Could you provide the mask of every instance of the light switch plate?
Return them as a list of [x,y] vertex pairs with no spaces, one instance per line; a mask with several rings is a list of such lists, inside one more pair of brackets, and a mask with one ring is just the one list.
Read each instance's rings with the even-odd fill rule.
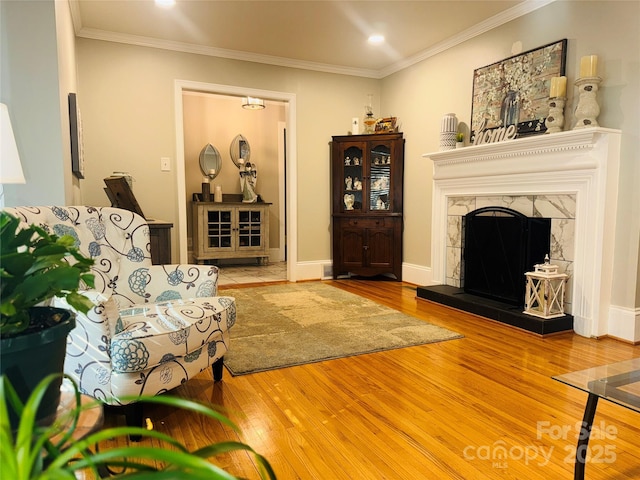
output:
[[170,163],[170,158],[168,157],[161,157],[161,171],[167,171],[167,172],[171,170]]

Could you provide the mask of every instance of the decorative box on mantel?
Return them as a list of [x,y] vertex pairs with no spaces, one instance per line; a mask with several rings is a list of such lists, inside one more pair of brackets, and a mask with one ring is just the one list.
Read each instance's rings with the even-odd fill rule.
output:
[[422,155],[433,161],[432,242],[431,261],[432,284],[447,285],[448,204],[461,197],[506,198],[528,196],[570,196],[575,199],[575,225],[571,279],[567,294],[574,321],[574,331],[587,337],[611,334],[624,339],[628,322],[615,313],[618,309],[611,305],[618,193],[621,131],[597,127],[561,132],[432,153]]

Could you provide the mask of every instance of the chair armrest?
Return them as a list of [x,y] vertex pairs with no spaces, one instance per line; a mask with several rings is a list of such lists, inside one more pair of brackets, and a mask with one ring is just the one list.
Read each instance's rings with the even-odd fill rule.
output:
[[93,384],[104,382],[104,378],[108,378],[111,363],[109,346],[119,318],[119,311],[118,306],[114,298],[97,291],[84,291],[80,293],[90,299],[96,305],[85,314],[70,307],[64,298],[55,298],[53,306],[70,310],[76,315],[76,326],[69,334],[67,341],[67,347],[65,361],[65,373],[69,374],[87,392],[91,392],[97,386]]
[[[217,286],[219,269],[215,266],[184,264],[176,264],[172,265],[155,265],[143,267],[134,271],[127,281],[131,293],[127,296],[132,305],[136,304],[190,298],[212,297],[217,295]],[[125,308],[121,301],[120,303],[121,308]]]

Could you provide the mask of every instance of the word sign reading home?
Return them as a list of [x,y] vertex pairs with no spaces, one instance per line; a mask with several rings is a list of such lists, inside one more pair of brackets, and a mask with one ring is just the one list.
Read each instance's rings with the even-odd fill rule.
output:
[[517,133],[517,129],[516,125],[512,124],[506,127],[502,127],[486,130],[487,119],[482,119],[478,129],[474,136],[473,145],[477,145],[484,144],[501,142],[502,141],[514,139]]

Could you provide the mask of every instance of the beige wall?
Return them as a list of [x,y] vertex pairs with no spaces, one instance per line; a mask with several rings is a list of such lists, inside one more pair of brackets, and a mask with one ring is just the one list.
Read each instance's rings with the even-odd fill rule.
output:
[[405,262],[421,265],[431,265],[431,244],[430,237],[432,181],[432,163],[421,154],[438,150],[440,118],[446,113],[455,112],[459,121],[470,124],[473,70],[513,55],[512,47],[520,41],[523,52],[564,38],[568,39],[567,59],[568,97],[565,113],[565,125],[574,126],[575,89],[572,85],[577,76],[581,55],[599,54],[598,74],[604,78],[598,95],[601,111],[598,120],[601,126],[622,130],[621,162],[614,275],[612,304],[629,308],[640,305],[638,293],[638,245],[640,241],[640,128],[640,55],[637,47],[640,43],[640,2],[576,2],[558,1],[457,46],[382,80],[382,108],[391,111],[401,119],[406,137],[405,200]]
[[[245,137],[251,148],[250,160],[258,173],[256,191],[265,202],[272,203],[270,210],[270,248],[280,247],[279,230],[279,189],[285,186],[279,184],[278,145],[278,122],[285,122],[285,108],[282,102],[268,102],[264,110],[246,110],[241,107],[241,98],[232,96],[208,94],[197,92],[184,92],[183,97],[185,180],[188,205],[194,193],[200,192],[203,176],[199,161],[200,151],[209,143],[218,150],[222,159],[222,168],[215,179],[211,182],[211,194],[215,185],[220,185],[224,194],[241,193],[238,169],[231,159],[230,146],[235,137],[240,133]],[[191,216],[189,216],[188,236],[191,237]]]
[[[329,143],[331,135],[347,133],[352,117],[361,115],[367,92],[374,92],[375,110],[379,108],[379,82],[372,79],[321,73],[99,41],[79,39],[77,43],[78,72],[84,127],[86,178],[81,184],[83,203],[105,205],[109,203],[102,190],[102,179],[115,171],[126,170],[136,179],[133,187],[146,216],[172,221],[177,225],[176,146],[174,115],[174,83],[175,79],[269,90],[295,94],[297,103],[298,215],[298,261],[330,260]],[[173,164],[172,172],[160,172],[160,157],[171,157]],[[173,257],[178,258],[176,233],[173,229]]]
[[[430,261],[431,165],[420,155],[437,149],[439,120],[444,113],[456,112],[461,120],[469,122],[472,70],[512,55],[512,45],[521,42],[523,51],[566,37],[569,41],[567,64],[571,84],[581,55],[598,53],[604,81],[599,95],[602,111],[599,120],[603,126],[622,129],[623,137],[613,303],[633,312],[640,303],[640,289],[638,285],[640,218],[638,139],[640,128],[638,101],[640,97],[638,2],[611,1],[569,2],[560,0],[381,80],[343,76],[83,39],[76,40],[79,97],[84,123],[86,179],[80,182],[82,203],[108,204],[101,180],[115,170],[128,170],[136,179],[136,193],[148,216],[178,222],[175,163],[171,172],[160,172],[160,157],[169,157],[175,162],[174,81],[178,79],[287,92],[296,95],[297,111],[298,205],[298,262],[321,262],[330,260],[329,160],[328,144],[331,135],[346,133],[351,117],[360,116],[365,95],[373,92],[375,114],[398,116],[407,141],[405,184],[405,264],[428,270]],[[7,188],[7,204],[61,203],[69,200],[67,172],[70,168],[64,155],[61,95],[72,86],[58,84],[66,74],[58,71],[53,0],[38,2],[0,1],[2,29],[2,100],[9,105],[28,184]],[[569,88],[568,123],[573,109],[573,88]]]

